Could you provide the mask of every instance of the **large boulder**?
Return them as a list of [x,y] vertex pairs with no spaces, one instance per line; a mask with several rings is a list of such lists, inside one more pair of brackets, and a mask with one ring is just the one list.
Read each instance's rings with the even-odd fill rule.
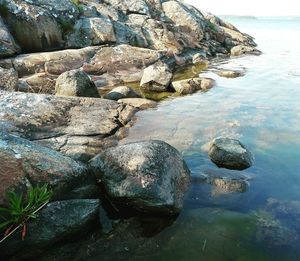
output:
[[242,170],[251,167],[254,161],[254,158],[252,154],[239,140],[227,138],[215,138],[211,144],[208,154],[211,159],[218,167],[222,167],[230,169]]
[[132,88],[125,86],[118,86],[120,87],[116,87],[113,89],[108,93],[104,96],[104,98],[112,100],[117,100],[125,98],[136,98],[140,97]]
[[1,260],[8,260],[12,255],[15,260],[26,260],[31,259],[39,255],[44,253],[45,249],[49,248],[53,245],[59,242],[63,243],[68,240],[72,240],[86,234],[91,229],[99,226],[99,199],[82,199],[80,200],[70,200],[53,202],[49,204],[38,213],[38,217],[29,221],[27,224],[27,232],[24,241],[21,240],[21,229],[5,240],[0,246],[0,256]]
[[142,142],[131,143],[108,149],[91,160],[90,165],[91,169],[102,182],[106,191],[111,199],[116,201],[125,203],[141,211],[158,212],[168,214],[177,214],[181,209],[183,205],[184,194],[187,190],[190,182],[190,172],[185,162],[178,151],[163,141],[140,141]]
[[67,96],[89,97],[100,98],[98,91],[94,83],[89,77],[86,73],[80,70],[74,70],[63,73],[59,76],[56,81],[55,92],[56,90],[56,95]]
[[49,6],[45,1],[41,0],[37,2],[44,2],[43,6],[39,3],[34,5],[28,1],[10,0],[12,1],[1,1],[2,10],[5,10],[3,17],[8,26],[9,27],[14,38],[20,46],[23,52],[30,52],[48,50],[61,47],[63,43],[62,31],[57,19],[53,16],[54,10],[47,9],[45,6],[54,9],[55,3],[59,1],[52,0]]
[[239,77],[244,76],[244,72],[243,71],[235,70],[219,70],[221,71],[217,71],[217,73],[220,77],[231,78],[235,78]]
[[193,7],[178,1],[167,1],[162,4],[165,15],[171,20],[173,21],[176,26],[180,27],[181,31],[190,36],[194,41],[199,43],[204,37],[205,21],[203,16],[200,11]]
[[64,156],[60,153],[21,138],[0,132],[0,161],[1,165],[0,176],[0,205],[6,205],[6,193],[11,190],[21,191],[24,192],[29,185],[34,186],[41,184],[49,184],[54,193],[54,199],[60,199],[69,198],[69,194],[75,189],[79,188],[88,184],[95,184],[94,176],[88,173],[85,167],[70,158]]
[[[134,114],[135,109],[130,106],[121,105],[114,101],[96,98],[67,97],[26,93],[9,93],[0,91],[0,129],[37,142],[47,147],[49,147],[73,158],[84,161],[88,160],[106,148],[115,145],[118,140],[117,131],[126,125],[131,119],[130,115]],[[128,113],[131,109],[132,114]]]
[[19,51],[19,47],[16,45],[15,41],[12,36],[8,30],[8,29],[4,23],[2,18],[0,16],[0,58],[2,58],[14,55],[15,53]]
[[112,22],[108,17],[93,17],[91,18],[83,18],[77,21],[74,26],[73,30],[67,37],[67,46],[71,48],[85,47],[91,45],[98,45],[106,43],[111,43],[116,42],[116,39]]
[[140,83],[140,86],[142,90],[150,91],[163,92],[168,90],[170,82],[173,76],[172,72],[168,65],[160,61],[144,69],[143,74],[143,76]]

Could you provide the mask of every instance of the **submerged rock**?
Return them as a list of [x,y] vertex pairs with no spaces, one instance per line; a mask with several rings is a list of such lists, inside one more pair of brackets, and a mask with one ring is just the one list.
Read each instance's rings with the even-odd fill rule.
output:
[[24,242],[21,239],[21,229],[3,242],[0,246],[0,255],[2,261],[12,256],[16,260],[21,260],[33,258],[37,256],[56,243],[61,242],[63,243],[67,240],[74,241],[75,238],[79,238],[93,228],[99,226],[99,199],[82,199],[80,200],[70,200],[53,202],[49,204],[38,213],[38,217],[35,219],[31,219],[27,224],[27,231]]
[[212,141],[208,154],[211,159],[218,167],[222,167],[230,169],[242,170],[250,167],[253,163],[254,159],[252,153],[239,141],[234,139],[226,138],[217,138]]
[[110,198],[118,202],[123,202],[139,210],[147,212],[157,212],[167,214],[176,214],[181,210],[183,202],[184,194],[187,190],[190,182],[190,172],[178,151],[165,142],[159,141],[142,141],[140,142],[130,143],[109,149],[98,155],[90,161],[90,166],[97,178],[101,180]]
[[119,86],[114,88],[108,93],[104,96],[105,99],[116,100],[127,98],[136,98],[140,97],[134,90],[129,87],[125,86]]
[[99,94],[96,87],[94,83],[89,77],[86,73],[80,70],[74,70],[63,73],[59,76],[56,81],[55,92],[56,90],[56,95],[66,96],[70,96],[89,97],[100,98]]
[[158,62],[144,69],[143,76],[140,83],[140,86],[142,90],[150,91],[161,92],[167,91],[171,80],[173,75],[170,69],[167,65],[162,62]]
[[236,45],[238,46],[234,46],[231,50],[231,55],[234,56],[239,56],[243,54],[251,54],[260,55],[261,53],[260,51],[253,47],[249,46],[241,45]]
[[189,79],[177,81],[172,82],[171,86],[176,92],[182,95],[189,94],[191,94],[199,90],[201,90],[205,91],[213,87],[215,83],[215,82],[213,79],[209,78],[192,78],[190,79]]
[[235,78],[239,77],[244,76],[244,72],[233,70],[220,70],[222,71],[218,71],[217,74],[222,77],[229,78]]
[[27,191],[27,186],[35,186],[39,184],[49,184],[54,193],[54,199],[62,199],[69,198],[69,194],[75,189],[80,188],[88,184],[95,184],[95,180],[94,176],[88,173],[86,167],[67,157],[58,152],[52,150],[41,146],[37,144],[24,139],[0,132],[0,163],[1,167],[0,172],[0,205],[6,205],[6,193],[11,190],[19,192]]
[[117,102],[121,103],[133,106],[134,107],[143,110],[143,109],[154,108],[157,106],[157,102],[148,99],[140,98],[126,98],[124,99],[117,100],[119,101]]

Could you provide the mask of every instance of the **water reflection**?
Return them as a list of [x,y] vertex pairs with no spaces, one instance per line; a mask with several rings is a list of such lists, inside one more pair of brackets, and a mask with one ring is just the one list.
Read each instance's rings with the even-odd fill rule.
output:
[[[256,57],[245,57],[214,63],[203,75],[216,79],[217,86],[206,93],[197,93],[186,97],[170,98],[161,103],[157,109],[140,112],[136,123],[123,143],[146,139],[161,139],[176,147],[184,156],[192,173],[194,181],[187,196],[183,212],[173,224],[142,244],[132,255],[136,260],[149,260],[155,258],[159,260],[298,260],[300,231],[299,207],[300,191],[300,123],[300,79],[299,75],[300,61],[299,35],[300,27],[299,20],[234,19],[233,23],[245,31],[255,36],[263,55]],[[231,193],[224,192],[225,180],[220,180],[216,183],[211,181],[212,177],[228,175],[211,163],[207,155],[207,144],[216,136],[227,136],[239,139],[248,146],[255,156],[255,163],[253,167],[236,175],[231,173],[235,178],[243,176],[242,181],[247,183],[247,187]],[[228,79],[217,76],[213,70],[222,69],[246,70],[246,75],[240,78]],[[236,183],[233,188],[239,188]],[[145,251],[148,247],[152,251]],[[210,177],[209,183],[206,176]]]

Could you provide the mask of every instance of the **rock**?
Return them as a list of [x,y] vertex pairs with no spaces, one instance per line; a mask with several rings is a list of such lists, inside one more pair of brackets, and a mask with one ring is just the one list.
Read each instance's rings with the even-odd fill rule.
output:
[[[14,38],[20,46],[23,52],[32,52],[55,49],[56,48],[60,48],[63,42],[61,27],[56,19],[52,15],[53,11],[48,10],[41,6],[40,7],[38,2],[35,6],[29,2],[25,1],[12,0],[10,1],[3,1],[2,5],[5,10],[4,20],[10,29]],[[53,0],[49,7],[53,6]]]
[[189,47],[196,47],[197,43],[198,43],[204,38],[205,19],[201,13],[195,8],[186,4],[176,1],[167,1],[162,4],[164,13],[172,21],[173,21],[176,26],[180,27],[183,32],[194,40],[191,42]]
[[94,158],[90,162],[90,168],[102,182],[110,198],[119,202],[123,202],[142,211],[156,212],[168,214],[176,214],[181,210],[183,202],[184,194],[188,188],[190,181],[190,172],[178,151],[166,143],[161,141],[140,141],[142,142],[131,143],[108,149]]
[[248,186],[248,184],[246,181],[238,179],[228,179],[221,177],[216,177],[212,179],[210,184],[214,186],[215,188],[212,192],[212,196],[217,196],[229,193],[242,193],[246,191]]
[[209,78],[191,78],[189,79],[177,81],[172,82],[171,87],[177,92],[182,95],[189,94],[191,94],[197,91],[197,90],[201,90],[205,91],[213,87],[215,83],[215,82],[213,79]]
[[27,92],[40,93],[55,94],[55,79],[56,77],[47,73],[37,73],[27,77],[20,78],[18,82],[18,91]]
[[56,81],[55,89],[56,95],[65,96],[70,96],[89,97],[100,98],[98,91],[94,83],[89,77],[86,73],[80,70],[74,70],[63,73],[59,76]]
[[260,51],[253,47],[249,46],[242,45],[238,45],[231,48],[231,56],[239,56],[243,54],[251,54],[260,55],[261,53]]
[[16,43],[13,37],[12,36],[4,23],[2,18],[0,16],[0,58],[8,57],[13,55],[18,52],[19,52],[19,48]]
[[293,230],[300,231],[300,201],[298,200],[289,200],[291,201],[278,200],[273,198],[269,198],[267,201],[266,211],[267,211],[273,215],[277,218],[284,224],[289,227]]
[[67,37],[67,41],[66,46],[72,48],[78,48],[87,46],[92,45],[98,45],[106,43],[111,43],[116,42],[116,38],[111,20],[107,17],[94,17],[90,18],[82,18],[75,23],[73,30]]
[[82,199],[80,200],[69,200],[52,202],[40,211],[36,219],[31,219],[27,224],[27,233],[24,241],[21,240],[21,231],[15,233],[1,244],[0,249],[1,249],[0,254],[1,260],[8,260],[12,255],[15,260],[27,260],[36,257],[44,252],[46,249],[59,242],[65,243],[68,240],[74,241],[74,239],[84,235],[98,224],[99,216],[99,199]]
[[106,99],[115,100],[117,100],[125,98],[136,98],[140,97],[134,90],[129,87],[125,86],[118,86],[120,87],[116,87],[113,89],[103,97]]
[[115,9],[123,11],[125,13],[130,13],[141,14],[150,15],[149,8],[146,2],[142,0],[129,0],[125,1],[121,0],[108,0],[109,4],[115,8]]
[[9,69],[5,69],[1,67],[0,68],[0,89],[8,91],[13,91],[17,90],[18,80],[18,75],[16,71],[13,68]]
[[0,66],[7,68],[14,68],[18,73],[19,77],[30,76],[36,73],[47,73],[53,75],[59,75],[67,71],[80,68],[92,58],[95,54],[99,47],[87,47],[82,49],[74,50],[67,50],[51,52],[36,53],[30,54],[25,54],[17,56],[18,57],[2,60],[0,60]]
[[210,148],[208,154],[211,159],[218,167],[222,167],[230,169],[242,170],[248,168],[253,165],[254,159],[252,153],[239,141],[234,139],[226,138],[216,138],[212,143]]
[[118,102],[124,104],[132,106],[141,110],[151,108],[155,108],[157,106],[157,102],[148,99],[140,98],[126,98],[118,100]]
[[173,75],[170,69],[167,65],[160,61],[144,69],[142,78],[140,84],[141,89],[148,91],[152,91],[161,92],[167,91],[171,80],[173,76]]
[[231,78],[236,78],[244,75],[244,72],[233,70],[219,70],[221,71],[217,71],[217,74],[222,77]]
[[0,178],[1,185],[0,190],[0,205],[5,205],[7,192],[13,189],[17,191],[27,191],[26,186],[35,186],[39,184],[49,184],[54,193],[54,199],[63,199],[68,198],[68,193],[87,184],[95,184],[95,179],[93,175],[89,174],[84,166],[67,157],[63,156],[62,154],[29,141],[21,138],[0,132],[0,161],[1,163]]
[[257,228],[256,235],[256,240],[259,242],[264,244],[267,248],[290,247],[299,247],[299,236],[296,231],[285,226],[281,221],[267,212],[261,211],[256,214],[257,220],[256,224]]
[[26,93],[9,93],[0,91],[0,129],[17,135],[27,139],[36,141],[44,146],[49,147],[75,159],[85,161],[94,156],[104,149],[111,146],[116,145],[118,138],[115,134],[123,125],[121,119],[124,112],[127,106],[119,104],[114,101],[97,98],[65,97]]

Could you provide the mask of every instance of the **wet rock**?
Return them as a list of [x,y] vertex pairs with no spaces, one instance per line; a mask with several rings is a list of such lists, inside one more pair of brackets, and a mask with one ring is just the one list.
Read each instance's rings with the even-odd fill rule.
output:
[[6,194],[9,190],[26,191],[26,186],[35,186],[39,184],[49,184],[53,190],[54,194],[54,199],[61,199],[68,198],[68,193],[87,184],[94,184],[95,180],[94,176],[88,173],[86,168],[82,165],[69,158],[62,155],[62,154],[29,141],[21,138],[0,132],[0,161],[1,163],[0,178],[1,185],[0,190],[0,205],[6,204]]
[[16,71],[13,68],[9,69],[5,69],[1,67],[0,68],[0,89],[8,91],[13,91],[17,90],[18,80],[18,75]]
[[62,74],[57,78],[56,83],[55,89],[56,95],[65,96],[70,96],[89,97],[100,98],[99,94],[96,87],[94,83],[89,77],[86,73],[80,70],[71,70],[73,71],[69,71]]
[[253,165],[254,159],[252,153],[239,141],[234,139],[226,138],[217,138],[212,141],[208,154],[211,160],[219,167],[231,169],[242,170],[248,168]]
[[74,238],[79,238],[98,224],[99,206],[99,199],[82,199],[80,200],[71,200],[52,202],[39,212],[38,217],[29,221],[27,225],[27,233],[24,241],[21,240],[21,232],[15,233],[1,244],[0,249],[0,257],[4,258],[8,258],[12,256],[17,260],[21,260],[33,258],[43,253],[46,249],[59,242],[64,242],[67,240],[74,240]]
[[113,89],[103,97],[106,99],[115,100],[117,100],[125,98],[136,98],[140,97],[134,90],[129,87],[125,86],[120,86]]
[[90,161],[90,168],[102,182],[106,191],[111,199],[116,201],[125,203],[142,211],[151,212],[157,212],[167,214],[176,214],[181,210],[183,202],[184,195],[190,183],[190,172],[178,151],[166,143],[161,141],[142,141],[138,142],[122,145],[115,148],[111,148],[98,155]]
[[154,108],[157,106],[157,102],[148,99],[140,98],[124,98],[126,99],[121,99],[117,101],[120,103],[130,105],[136,108],[143,110],[143,109]]
[[97,98],[65,97],[46,95],[41,95],[26,93],[14,93],[0,92],[0,129],[37,142],[47,147],[49,147],[73,158],[85,161],[97,154],[104,149],[111,146],[116,145],[118,138],[115,134],[123,125],[121,122],[122,112],[126,106],[110,100]]
[[16,43],[14,39],[10,33],[7,27],[4,23],[2,18],[0,16],[0,58],[8,57],[13,55],[19,51],[19,48]]
[[240,71],[232,70],[219,70],[221,71],[217,71],[217,74],[222,77],[231,78],[235,78],[239,77],[244,76],[244,72]]
[[205,91],[213,87],[215,83],[215,82],[213,79],[209,78],[192,78],[190,79],[189,79],[177,81],[172,82],[171,87],[177,92],[182,95],[189,94],[191,94],[199,90],[201,90]]
[[140,86],[142,90],[150,91],[161,92],[167,91],[171,80],[173,76],[173,75],[170,69],[167,65],[160,61],[144,69],[143,76],[140,83]]
[[98,45],[106,43],[111,43],[116,42],[116,38],[111,20],[107,17],[93,17],[91,18],[83,18],[77,21],[74,26],[73,30],[67,37],[67,44],[66,42],[67,47],[74,48],[83,47],[91,45]]
[[243,54],[251,54],[260,55],[261,53],[260,51],[253,47],[249,46],[242,45],[238,45],[232,48],[231,49],[231,55],[234,56],[239,56]]

